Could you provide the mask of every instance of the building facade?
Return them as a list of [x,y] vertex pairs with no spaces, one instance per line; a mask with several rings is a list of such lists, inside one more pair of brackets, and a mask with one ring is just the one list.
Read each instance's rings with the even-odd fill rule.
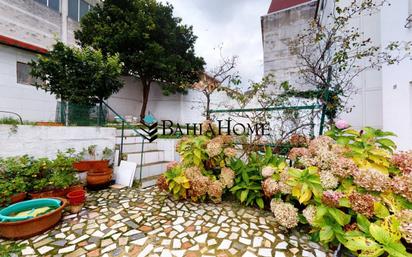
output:
[[[0,0],[0,111],[16,112],[26,121],[55,121],[58,101],[55,96],[37,89],[31,85],[30,68],[28,63],[38,55],[46,53],[56,41],[60,40],[71,46],[76,45],[74,31],[79,29],[79,21],[99,0]],[[186,95],[163,96],[160,86],[154,84],[151,90],[147,109],[158,119],[167,119],[179,122],[201,122],[203,118],[202,95],[192,90]],[[131,77],[124,77],[124,86],[119,92],[108,99],[107,103],[121,115],[138,117],[142,103],[142,86],[139,80]],[[0,112],[0,118],[12,115]],[[212,106],[216,106],[219,101],[215,100]],[[115,115],[111,114],[111,119]]]
[[[357,129],[368,126],[395,132],[398,136],[396,140],[401,149],[412,149],[412,62],[409,58],[397,65],[386,66],[381,70],[367,70],[360,74],[354,82],[356,90],[347,104],[348,112],[342,114],[341,118],[345,119]],[[281,81],[288,80],[293,82],[297,77],[295,57],[286,50],[288,40],[304,29],[309,20],[315,18],[323,24],[327,24],[328,15],[334,11],[334,0],[304,1],[293,1],[273,0],[268,14],[262,17],[262,32],[263,38],[265,74],[273,73]],[[411,19],[412,15],[412,0],[397,0],[372,15],[367,15],[358,17],[352,21],[354,25],[377,45],[384,46],[393,41],[412,41]],[[289,2],[290,6],[282,6],[283,2]],[[347,3],[351,0],[343,0],[341,4]]]

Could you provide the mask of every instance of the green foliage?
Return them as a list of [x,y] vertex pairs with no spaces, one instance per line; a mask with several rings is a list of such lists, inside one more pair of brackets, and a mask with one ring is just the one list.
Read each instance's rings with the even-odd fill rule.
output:
[[13,255],[19,256],[22,252],[22,251],[27,245],[28,244],[24,244],[10,243],[11,244],[4,245],[0,245],[0,257],[9,257]]
[[349,249],[354,252],[360,252],[359,256],[380,256],[386,252],[389,256],[400,257],[404,257],[411,256],[411,254],[407,252],[405,246],[400,242],[401,236],[398,229],[399,223],[396,218],[392,216],[387,218],[382,222],[369,223],[365,218],[361,228],[362,232],[347,232],[345,237],[346,241],[342,243]]
[[396,144],[391,139],[387,138],[397,136],[391,132],[385,132],[379,129],[368,127],[359,132],[350,128],[344,129],[342,130],[335,127],[326,133],[326,135],[331,137],[338,143],[350,149],[350,151],[347,155],[353,159],[360,168],[374,168],[386,174],[391,165],[390,161],[391,155],[396,149]]
[[290,176],[290,180],[289,178],[288,183],[292,188],[292,196],[296,197],[300,203],[307,203],[313,197],[319,199],[323,190],[321,184],[318,173],[318,167],[310,167],[304,170],[300,170],[291,168],[287,171]]
[[203,70],[204,60],[195,55],[194,44],[196,40],[191,27],[182,24],[180,18],[173,17],[173,9],[171,5],[152,0],[106,0],[96,6],[81,19],[81,29],[75,32],[75,37],[82,46],[89,46],[102,50],[104,54],[119,54],[121,61],[125,64],[124,73],[138,77],[143,83],[143,102],[141,118],[144,116],[151,83],[155,81],[159,81],[164,93],[168,94],[180,92],[185,92],[185,85],[197,82],[199,78],[199,73]]
[[65,101],[86,105],[95,103],[106,99],[119,90],[123,85],[119,78],[122,70],[122,65],[119,58],[116,54],[104,56],[100,50],[95,50],[88,47],[82,49],[69,47],[65,45],[61,42],[57,42],[47,54],[39,56],[37,60],[31,61],[30,65],[32,66],[31,75],[37,79],[35,86],[53,94]]
[[189,181],[184,175],[182,168],[178,166],[175,167],[170,169],[164,173],[164,175],[168,184],[169,190],[172,194],[173,196],[176,200],[181,199],[186,199],[187,195],[187,191],[190,187],[190,185]]
[[191,137],[181,141],[180,145],[178,147],[177,152],[182,156],[182,162],[185,167],[189,167],[196,166],[204,169],[203,162],[209,158],[206,151],[206,145],[211,140],[205,136],[198,136],[196,137]]
[[59,152],[54,160],[50,160],[47,158],[41,158],[37,159],[27,156],[3,158],[0,158],[0,179],[3,183],[0,183],[0,202],[7,202],[10,196],[22,192],[37,192],[54,189],[62,189],[78,183],[76,176],[76,172],[73,167],[73,163],[78,160],[73,149],[70,149],[65,152]]
[[233,171],[234,169],[236,175],[235,180],[235,184],[230,190],[231,193],[235,195],[238,200],[242,203],[248,206],[255,205],[262,209],[264,208],[263,193],[261,184],[264,178],[262,175],[262,168],[269,165],[272,165],[276,168],[282,169],[285,165],[284,159],[272,154],[271,147],[267,147],[264,155],[261,155],[255,152],[251,154],[247,162],[246,163],[239,159],[234,160],[229,166]]

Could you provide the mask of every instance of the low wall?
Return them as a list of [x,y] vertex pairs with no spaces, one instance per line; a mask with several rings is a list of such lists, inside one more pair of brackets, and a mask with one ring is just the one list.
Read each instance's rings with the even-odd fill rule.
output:
[[112,128],[86,127],[63,127],[41,126],[33,126],[21,125],[17,126],[5,125],[0,125],[0,157],[16,156],[25,155],[25,154],[36,157],[45,157],[54,158],[58,150],[63,151],[70,148],[74,148],[77,152],[91,145],[97,145],[97,153],[101,153],[106,146],[111,149],[115,149],[116,129]]

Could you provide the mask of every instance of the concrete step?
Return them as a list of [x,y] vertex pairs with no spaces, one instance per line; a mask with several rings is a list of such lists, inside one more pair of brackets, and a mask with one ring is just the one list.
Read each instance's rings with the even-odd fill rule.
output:
[[[168,163],[169,162],[162,161],[158,161],[160,162],[146,164],[142,166],[142,179],[148,178],[149,177],[158,176],[162,174],[166,171],[166,167]],[[138,165],[137,169],[136,167],[135,179],[139,179],[140,177],[140,166]]]
[[[165,161],[164,158],[164,153],[163,151],[155,150],[145,150],[143,153],[143,164],[156,163],[156,162]],[[127,161],[134,162],[140,164],[142,155],[142,152],[140,152],[136,151],[136,152],[127,154]]]
[[[142,143],[143,139],[142,137],[138,136],[125,136],[123,137],[123,141],[124,145],[126,142],[127,144],[134,143]],[[120,144],[121,142],[121,136],[117,136],[116,139],[116,144]],[[147,140],[145,140],[145,145],[147,142]]]
[[142,188],[146,188],[151,187],[156,185],[157,181],[157,180],[159,176],[157,175],[158,176],[154,176],[142,179]]
[[[127,144],[123,144],[123,153],[127,154],[132,153],[141,152],[142,150],[142,144],[140,143],[125,143]],[[153,151],[158,149],[157,146],[156,142],[152,142],[152,143],[145,142],[143,146],[143,152],[148,151]],[[120,145],[118,145],[117,148],[120,149]]]
[[[137,134],[136,131],[132,129],[125,129],[124,132],[124,136],[138,136],[138,132]],[[121,129],[117,129],[116,132],[116,136],[121,137],[122,133]],[[139,132],[141,133],[144,132],[140,129],[135,129]]]

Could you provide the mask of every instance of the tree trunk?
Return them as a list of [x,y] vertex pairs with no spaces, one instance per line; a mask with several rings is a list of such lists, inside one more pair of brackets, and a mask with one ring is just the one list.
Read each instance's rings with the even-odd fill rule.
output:
[[210,95],[206,94],[207,101],[206,106],[206,120],[210,120]]
[[149,82],[144,79],[141,79],[143,87],[143,101],[140,114],[140,118],[141,122],[143,121],[144,117],[145,117],[148,100],[149,97],[150,87],[151,82],[149,80]]

